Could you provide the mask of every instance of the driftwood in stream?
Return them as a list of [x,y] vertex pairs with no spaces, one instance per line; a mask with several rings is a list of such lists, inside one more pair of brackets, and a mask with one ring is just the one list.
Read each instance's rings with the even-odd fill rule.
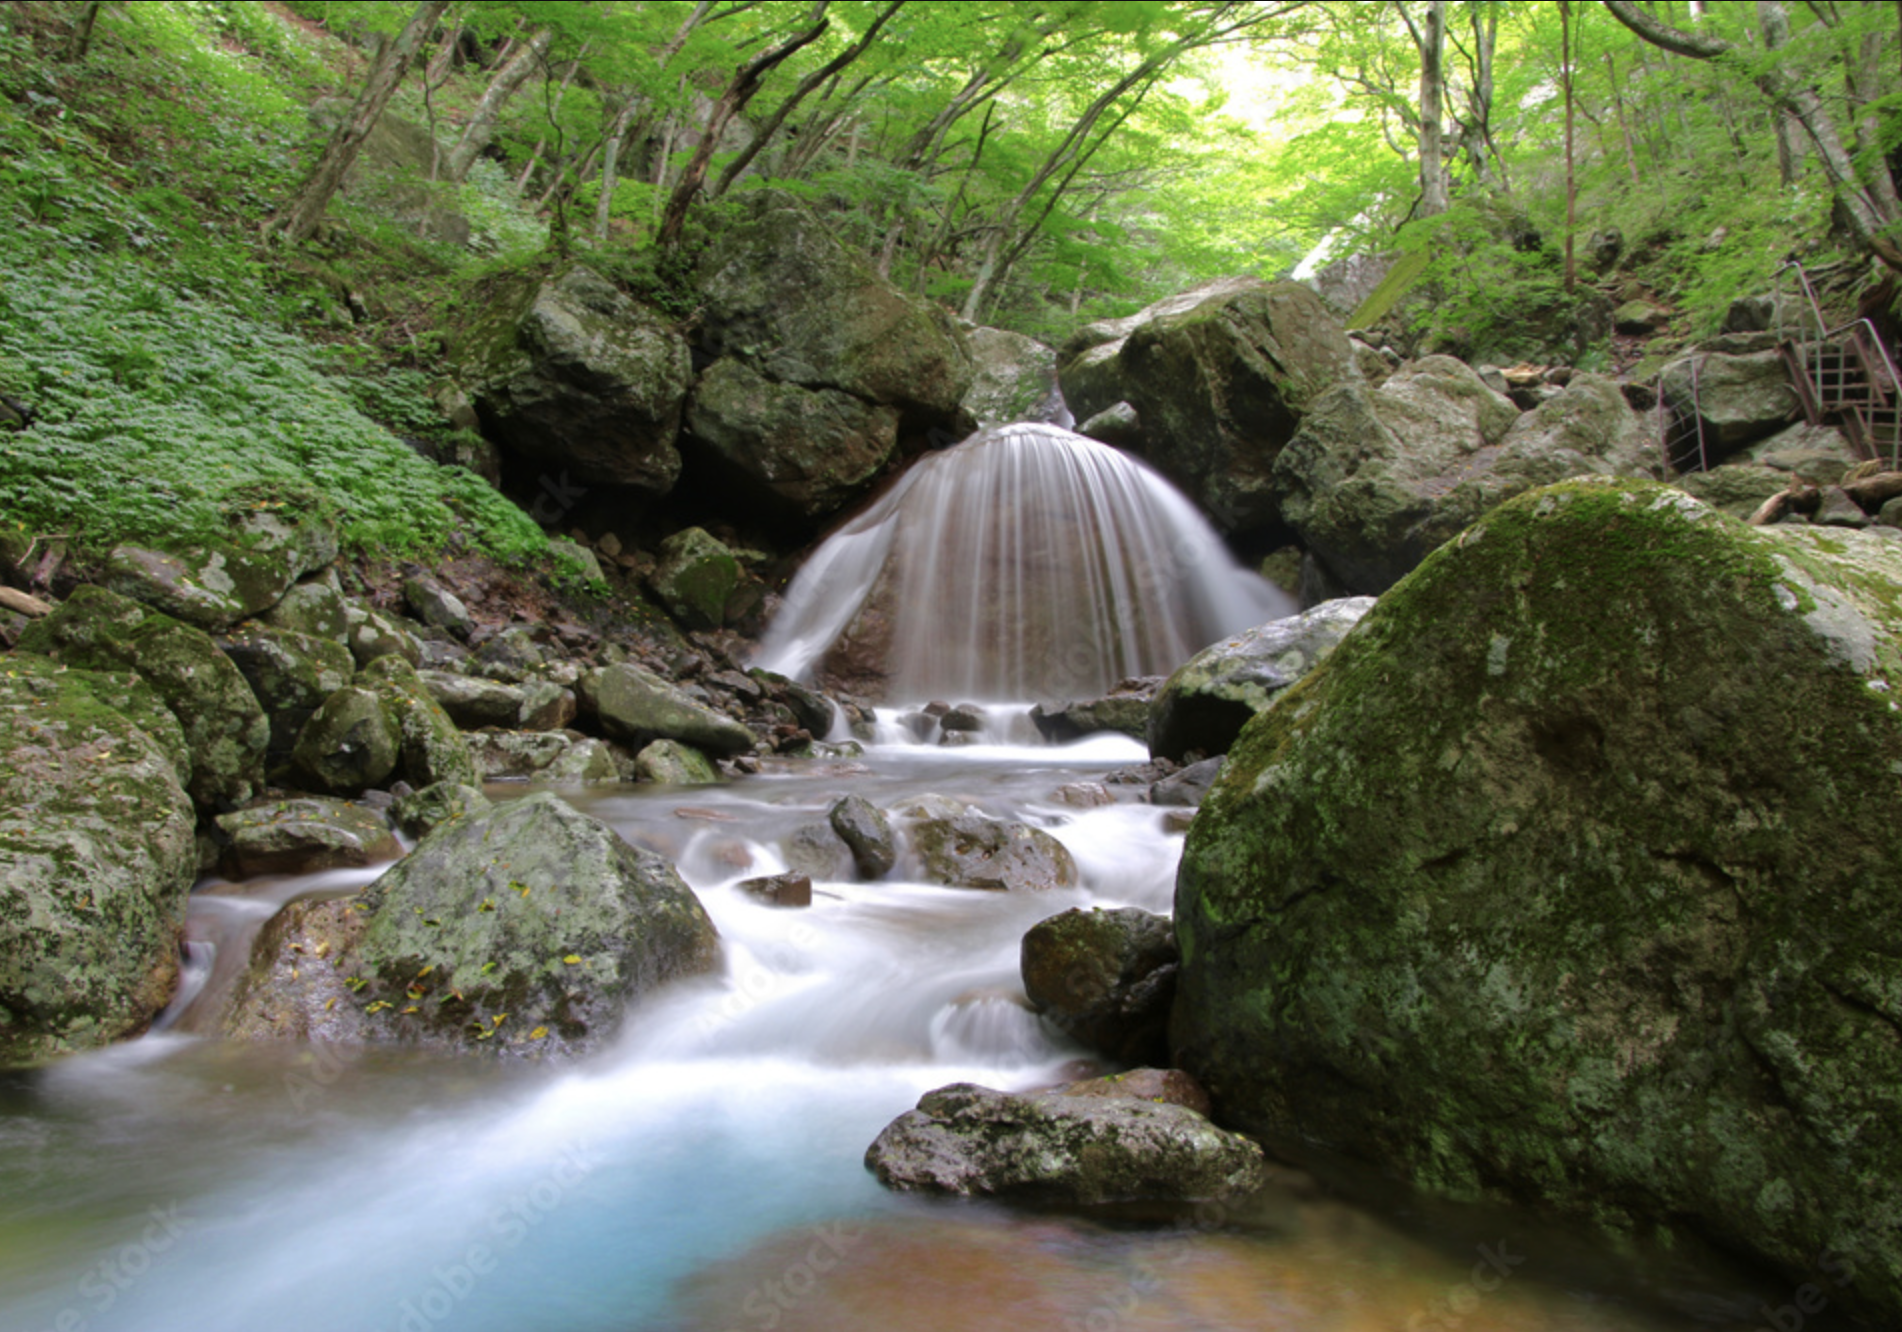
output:
[[1790,512],[1813,513],[1821,503],[1821,492],[1817,487],[1801,483],[1793,483],[1789,488],[1770,497],[1747,520],[1748,525],[1759,526],[1776,522]]

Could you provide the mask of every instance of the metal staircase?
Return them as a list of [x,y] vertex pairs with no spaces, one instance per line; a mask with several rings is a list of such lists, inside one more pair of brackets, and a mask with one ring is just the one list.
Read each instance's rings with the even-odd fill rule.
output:
[[[1892,471],[1902,464],[1902,381],[1890,352],[1871,320],[1860,318],[1834,328],[1827,327],[1813,285],[1801,265],[1792,261],[1779,270],[1775,303],[1778,349],[1809,423],[1838,425],[1858,455],[1866,460],[1882,459]],[[1785,316],[1793,302],[1784,299],[1783,275],[1793,271],[1800,293],[1798,328],[1787,328]]]

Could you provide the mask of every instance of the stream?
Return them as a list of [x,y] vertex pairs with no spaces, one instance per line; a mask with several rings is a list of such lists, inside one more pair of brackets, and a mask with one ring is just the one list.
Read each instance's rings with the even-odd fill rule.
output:
[[[876,1132],[927,1090],[959,1079],[1026,1089],[1097,1068],[1023,1007],[1017,948],[1028,926],[1069,906],[1126,905],[1168,911],[1181,840],[1146,803],[1074,809],[1056,793],[1146,758],[1134,740],[1101,737],[1071,746],[871,744],[861,759],[771,763],[763,774],[717,787],[567,789],[565,796],[627,837],[674,857],[721,930],[724,965],[716,974],[672,986],[635,1009],[613,1050],[572,1067],[505,1066],[405,1052],[235,1046],[193,1033],[205,1015],[192,1007],[152,1037],[0,1081],[0,1327],[16,1331],[378,1332],[730,1332],[734,1329],[1518,1329],[1634,1332],[1727,1324],[1645,1312],[1645,1297],[1580,1245],[1544,1244],[1505,1216],[1426,1236],[1405,1211],[1348,1207],[1293,1170],[1248,1204],[1167,1214],[1122,1208],[1088,1216],[899,1197],[878,1187],[860,1159]],[[1077,856],[1081,887],[1039,894],[983,893],[905,881],[817,883],[811,909],[760,906],[734,884],[781,868],[777,840],[851,792],[884,807],[925,791],[960,796],[1045,827]],[[333,872],[298,880],[200,884],[189,919],[206,994],[279,902],[355,890],[375,871]]]

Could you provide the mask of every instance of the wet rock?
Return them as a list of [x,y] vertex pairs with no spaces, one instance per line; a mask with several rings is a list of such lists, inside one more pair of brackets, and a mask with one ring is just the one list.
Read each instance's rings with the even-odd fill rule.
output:
[[604,667],[582,678],[579,690],[583,707],[598,718],[610,736],[641,746],[659,738],[676,740],[712,754],[724,756],[750,751],[757,742],[751,730],[701,704],[658,677],[628,663]]
[[983,709],[967,704],[961,704],[948,709],[938,717],[939,728],[945,732],[981,732],[986,728],[987,716]]
[[517,730],[560,730],[574,719],[577,704],[572,693],[546,681],[533,680],[517,685],[438,670],[419,671],[420,679],[431,697],[458,727],[467,730],[495,727]]
[[529,1057],[576,1056],[598,1049],[615,1035],[631,1002],[670,980],[707,971],[718,957],[717,934],[696,898],[664,858],[628,845],[606,826],[544,792],[443,824],[347,907],[358,922],[338,921],[323,955],[305,954],[294,979],[280,971],[282,932],[262,934],[225,1026],[234,1036],[300,1035],[318,994],[349,1010],[361,1040]]
[[1151,702],[1163,682],[1162,676],[1131,679],[1119,682],[1109,694],[1093,699],[1037,704],[1031,711],[1031,719],[1045,739],[1060,743],[1107,731],[1122,733],[1139,740],[1145,739]]
[[1178,808],[1164,810],[1162,825],[1164,832],[1170,834],[1185,834],[1192,828],[1195,813],[1194,809]]
[[1189,764],[1178,772],[1163,779],[1150,788],[1150,802],[1158,806],[1197,808],[1221,771],[1224,760],[1218,756]]
[[1212,1113],[1212,1103],[1206,1090],[1189,1074],[1177,1069],[1138,1067],[1123,1073],[1069,1083],[1057,1089],[1064,1097],[1093,1096],[1126,1097],[1179,1105],[1206,1117]]
[[862,491],[886,465],[896,445],[901,412],[896,406],[875,404],[838,389],[774,382],[738,359],[717,360],[699,379],[688,413],[688,425],[697,447],[717,463],[720,475],[731,484],[735,500],[775,517],[807,521],[828,514]]
[[555,503],[572,506],[592,483],[626,485],[660,495],[672,489],[682,465],[675,444],[692,371],[687,346],[660,315],[634,302],[594,271],[577,265],[543,281],[530,277],[507,279],[483,302],[483,313],[452,348],[488,436],[514,455],[550,470]]
[[649,577],[649,585],[671,613],[690,629],[716,629],[724,623],[724,609],[738,582],[740,565],[730,550],[701,528],[691,527],[674,534],[662,543],[654,572]]
[[1080,809],[1104,807],[1116,803],[1115,798],[1104,784],[1094,782],[1079,782],[1062,785],[1055,793],[1055,798],[1059,803]]
[[1193,750],[1206,754],[1224,754],[1245,723],[1320,662],[1374,605],[1373,597],[1329,601],[1301,614],[1260,625],[1208,647],[1184,664],[1157,690],[1147,712],[1145,733],[1152,755],[1180,761]]
[[463,736],[444,710],[435,702],[421,676],[400,657],[387,656],[371,663],[359,673],[359,682],[375,690],[399,743],[399,774],[413,786],[420,788],[444,782],[473,786],[479,780],[474,759]]
[[1058,1092],[1015,1095],[961,1082],[929,1093],[882,1132],[867,1151],[866,1164],[886,1187],[904,1191],[971,1196],[994,1196],[1033,1202],[1088,1204],[1135,1200],[1199,1200],[1238,1197],[1262,1188],[1267,1178],[1260,1148],[1244,1137],[1223,1131],[1186,1106],[1125,1097],[1065,1096]]
[[178,720],[192,762],[187,790],[202,807],[221,809],[247,800],[259,786],[270,735],[269,723],[245,678],[205,632],[104,589],[82,585],[49,617],[34,622],[19,637],[20,650],[50,656],[71,665],[98,670],[133,670],[140,674]]
[[599,587],[606,583],[606,575],[593,550],[580,542],[563,538],[556,538],[549,541],[549,567],[557,580],[565,581],[577,578],[586,586]]
[[1168,1064],[1167,1025],[1175,990],[1178,955],[1172,923],[1167,917],[1133,908],[1069,910],[1038,923],[1023,938],[1019,961],[1026,993],[1033,1007],[1067,1035],[1123,1064]]
[[376,689],[353,685],[334,692],[322,703],[303,728],[294,747],[293,762],[300,780],[312,790],[353,797],[367,788],[381,786],[395,773],[400,753],[400,738]]
[[240,518],[228,540],[163,551],[128,544],[117,547],[107,556],[103,584],[109,589],[208,632],[223,632],[239,621],[274,607],[298,578],[331,564],[338,552],[335,529],[317,519],[294,523],[264,511]]
[[1892,940],[1902,928],[1902,830],[1889,814],[1902,796],[1902,722],[1891,687],[1902,675],[1902,551],[1867,532],[1742,525],[1673,490],[1635,483],[1571,483],[1513,500],[1397,588],[1301,686],[1302,707],[1273,707],[1246,727],[1187,839],[1175,898],[1184,958],[1172,1036],[1177,1060],[1210,1088],[1222,1120],[1248,1132],[1295,1135],[1444,1196],[1511,1200],[1632,1233],[1704,1233],[1799,1282],[1818,1252],[1854,1267],[1857,1314],[1885,1327],[1902,1319],[1902,1262],[1883,1217],[1902,1207],[1902,1138],[1867,1130],[1902,1113]]
[[569,784],[608,784],[634,780],[632,755],[612,744],[571,731],[543,732],[511,732],[492,730],[468,733],[465,738],[482,780],[540,779]]
[[861,796],[852,795],[839,799],[828,812],[828,821],[833,831],[849,849],[860,877],[867,880],[880,880],[896,866],[898,851],[897,839],[885,814]]
[[1142,446],[1142,424],[1135,408],[1126,402],[1119,401],[1094,414],[1077,426],[1077,433],[1119,449],[1139,454]]
[[511,626],[478,646],[469,662],[469,673],[480,678],[507,684],[523,684],[547,664],[546,655],[527,630],[518,626]]
[[0,1068],[30,1065],[135,1035],[165,1006],[176,980],[179,935],[196,864],[193,804],[180,784],[174,757],[92,690],[97,682],[108,695],[129,685],[16,652],[0,675]]
[[856,862],[852,850],[828,822],[814,822],[800,826],[782,840],[780,849],[791,871],[823,881],[850,880]]
[[1057,385],[1057,352],[1022,334],[986,327],[968,329],[965,340],[975,366],[975,377],[961,404],[978,428],[1024,421],[1056,421],[1063,405]]
[[669,740],[657,740],[642,748],[634,759],[635,779],[639,781],[677,785],[713,784],[719,781],[719,774],[707,757],[691,747]]
[[351,682],[357,669],[350,653],[340,642],[291,631],[256,624],[244,626],[218,644],[243,675],[269,721],[270,735],[267,753],[271,763],[287,762],[304,725],[328,696]]
[[231,841],[223,856],[227,874],[234,878],[312,873],[324,869],[364,866],[398,857],[402,851],[383,817],[369,808],[329,799],[301,797],[252,807],[217,817],[216,824]]
[[812,900],[812,879],[805,874],[789,873],[743,880],[736,886],[752,897],[769,905],[785,907],[809,907]]
[[907,844],[924,880],[942,885],[997,891],[1037,891],[1074,887],[1078,882],[1078,870],[1067,848],[1043,830],[1022,823],[996,818],[966,804],[925,796],[900,806],[897,812]]
[[441,782],[402,795],[395,800],[391,814],[396,825],[407,837],[420,838],[449,822],[485,811],[492,805],[485,793],[477,787],[451,782]]

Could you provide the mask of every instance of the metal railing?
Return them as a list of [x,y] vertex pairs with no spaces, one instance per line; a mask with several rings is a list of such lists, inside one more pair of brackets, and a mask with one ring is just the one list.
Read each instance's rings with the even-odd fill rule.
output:
[[[1859,317],[1833,328],[1827,325],[1810,276],[1797,261],[1791,261],[1779,268],[1773,294],[1775,333],[1807,420],[1818,425],[1834,416],[1842,422],[1853,448],[1866,459],[1875,460],[1886,442],[1892,471],[1902,465],[1902,380],[1885,343],[1871,320]],[[1783,274],[1794,271],[1810,326],[1794,336],[1787,332]]]

